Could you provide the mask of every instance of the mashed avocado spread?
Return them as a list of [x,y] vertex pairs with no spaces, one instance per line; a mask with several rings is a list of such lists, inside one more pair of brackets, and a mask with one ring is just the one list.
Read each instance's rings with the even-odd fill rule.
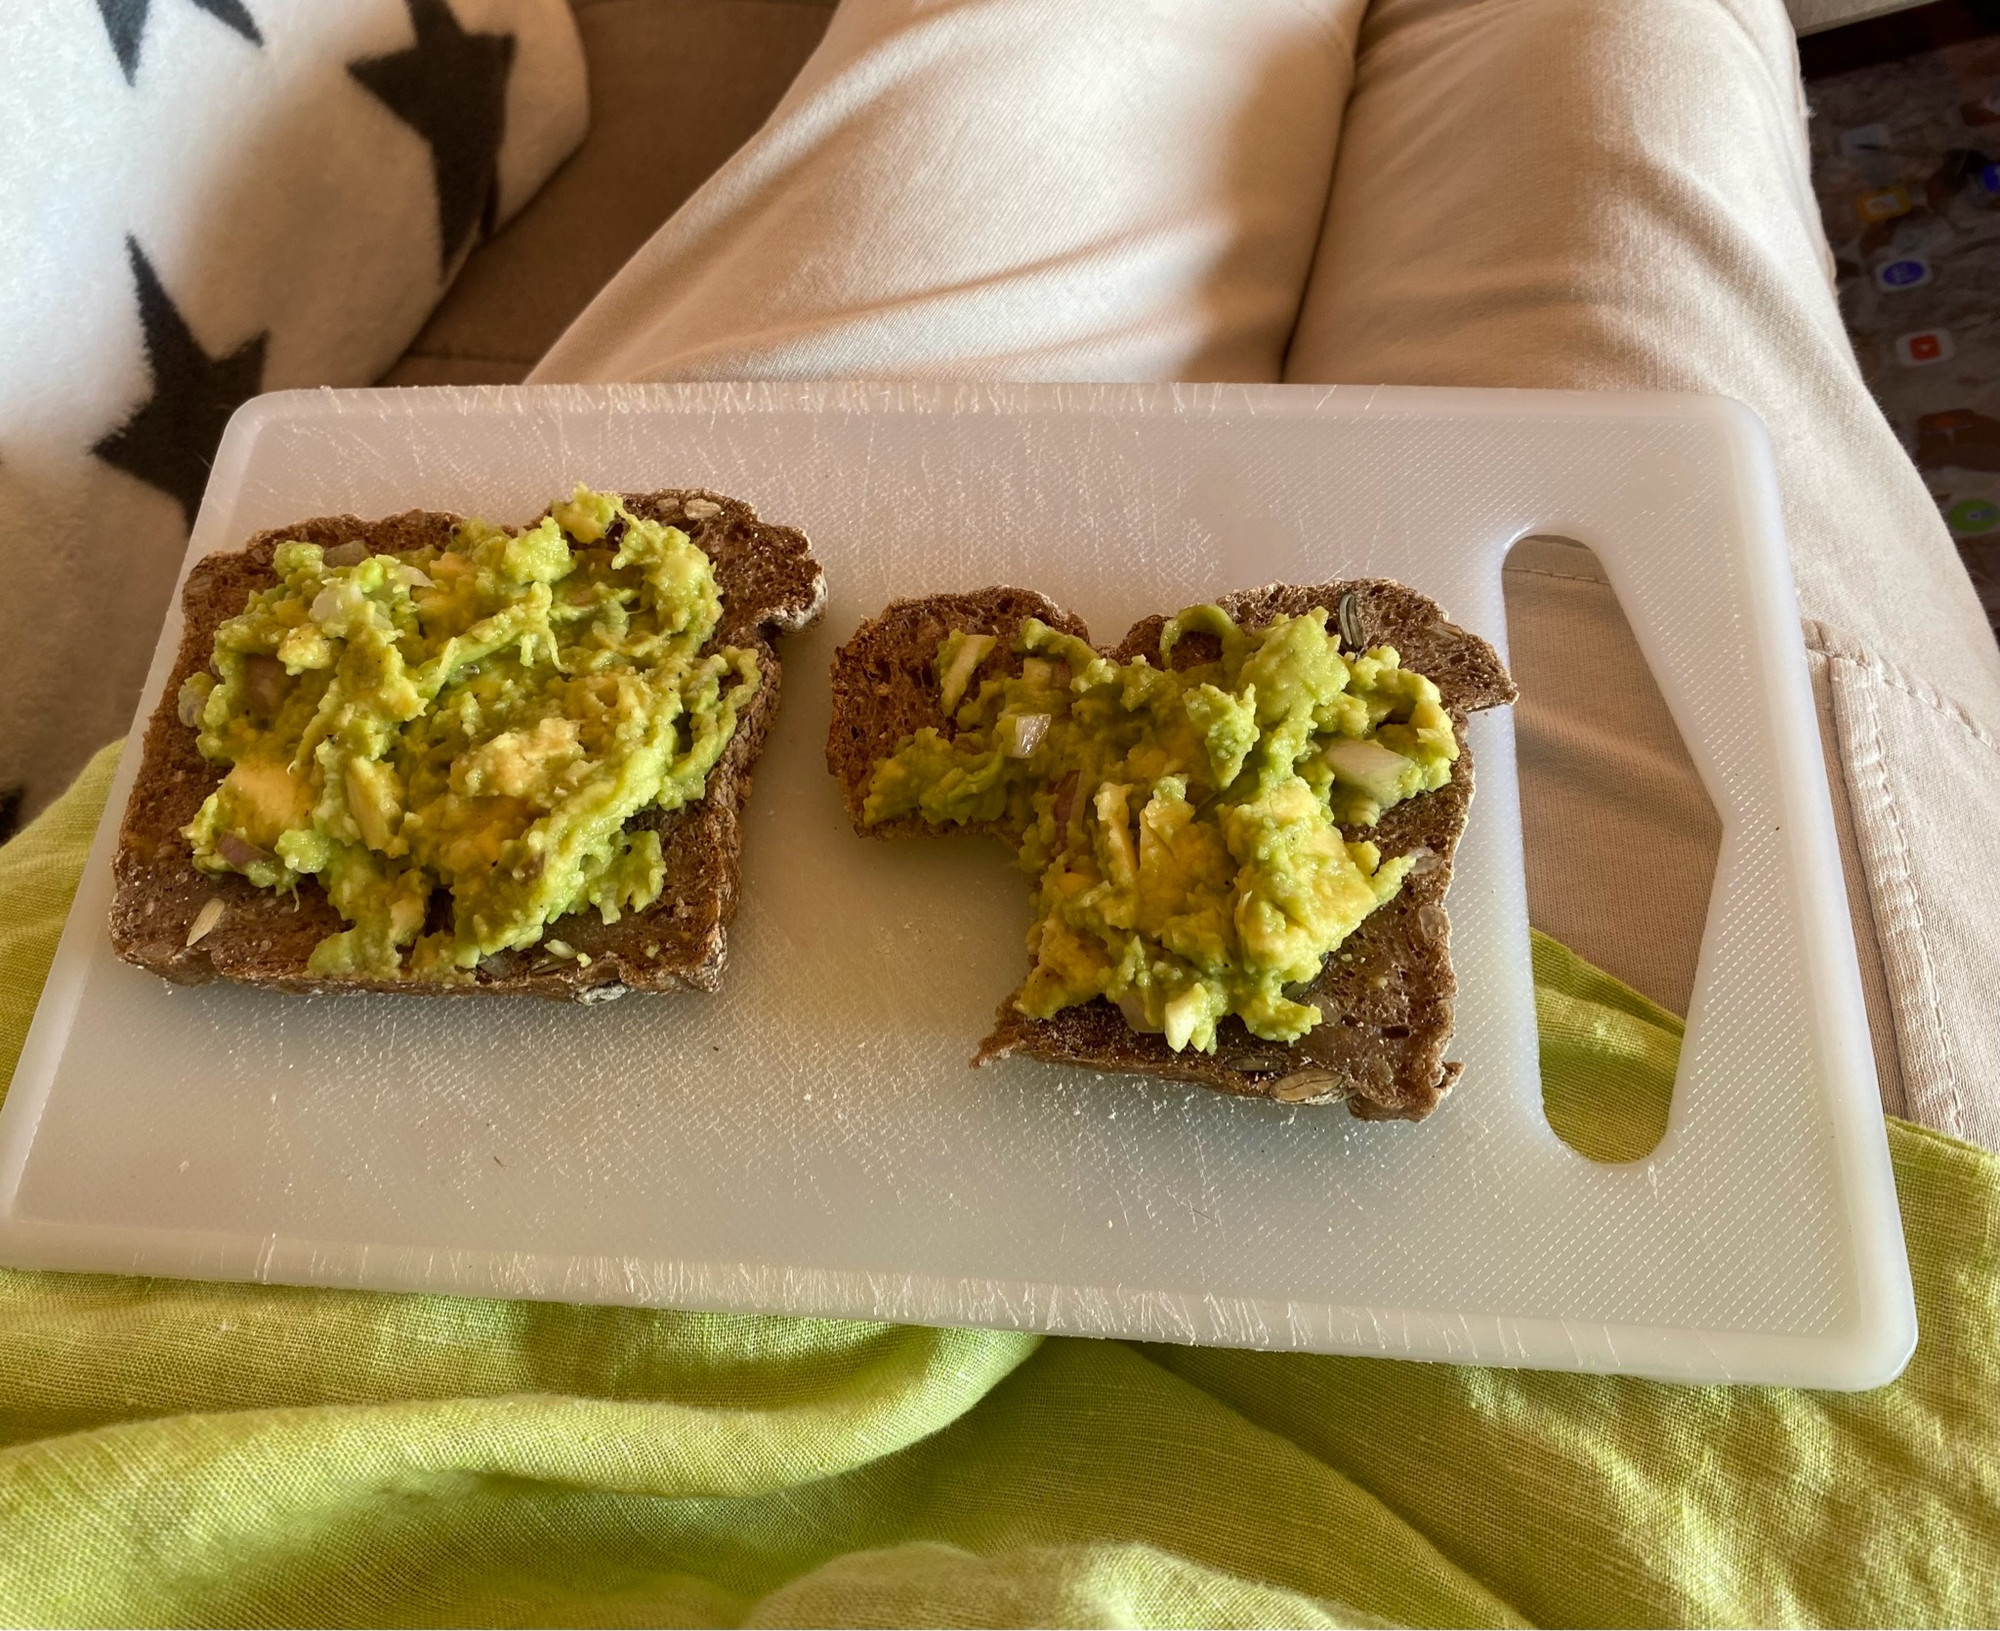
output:
[[[455,527],[449,546],[370,555],[362,544],[281,543],[272,562],[281,580],[217,630],[211,667],[186,681],[179,703],[205,757],[233,767],[185,830],[198,868],[286,891],[313,875],[351,928],[320,941],[307,964],[313,977],[463,980],[484,956],[535,945],[553,919],[593,906],[607,923],[658,898],[665,874],[658,834],[625,828],[631,816],[697,801],[760,677],[754,652],[726,646],[706,652],[722,608],[710,560],[681,529],[632,516],[615,497],[579,488],[537,525],[514,535],[473,519]],[[437,889],[449,892],[450,926],[423,934]]]
[[[1371,827],[1387,807],[1448,783],[1459,745],[1435,684],[1402,666],[1393,646],[1344,655],[1322,609],[1245,633],[1218,606],[1186,609],[1164,626],[1158,667],[1144,658],[1116,665],[1082,641],[1029,619],[1016,640],[1020,672],[970,683],[994,646],[993,636],[952,631],[936,655],[942,704],[957,734],[921,729],[876,766],[863,812],[869,824],[912,814],[934,824],[995,823],[1039,882],[1028,943],[1034,963],[1018,1004],[1036,1019],[1103,995],[1117,1004],[1135,1029],[1163,1033],[1171,1048],[1214,1051],[1217,1021],[1235,1013],[1255,1036],[1290,1043],[1320,1022],[1319,1010],[1286,997],[1284,989],[1315,978],[1329,953],[1401,886],[1411,858],[1383,860],[1375,844],[1345,836]],[[1176,671],[1167,662],[1184,634],[1216,636],[1220,659]]]

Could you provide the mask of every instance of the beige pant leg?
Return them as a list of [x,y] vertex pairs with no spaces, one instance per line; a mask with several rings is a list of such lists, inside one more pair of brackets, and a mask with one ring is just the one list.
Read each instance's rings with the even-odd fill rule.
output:
[[821,45],[768,123],[628,263],[534,371],[536,381],[918,376],[1034,380],[1276,380],[1314,249],[1364,0],[846,0]]
[[[2000,1146],[2000,656],[1929,495],[1864,388],[1838,316],[1810,177],[1793,36],[1779,0],[1379,0],[1367,19],[1320,251],[1287,368],[1300,381],[1706,390],[1747,401],[1772,430],[1887,1107],[1946,1130]],[[1705,797],[1590,558],[1557,545],[1515,556],[1509,586],[1515,663],[1529,696],[1519,712],[1534,912],[1544,926],[1671,1003],[1690,985],[1716,830]]]

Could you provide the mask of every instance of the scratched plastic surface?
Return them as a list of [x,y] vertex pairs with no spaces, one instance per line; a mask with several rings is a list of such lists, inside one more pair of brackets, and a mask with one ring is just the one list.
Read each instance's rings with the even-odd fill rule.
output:
[[[180,991],[114,960],[104,933],[110,840],[135,761],[126,762],[0,1125],[0,1259],[10,1264],[1034,1328],[1079,1334],[1847,1387],[1886,1381],[1907,1358],[1915,1326],[1763,428],[1741,408],[1696,398],[1311,388],[715,386],[281,394],[246,406],[228,431],[189,558],[308,514],[441,506],[519,522],[570,483],[716,486],[811,534],[832,586],[824,623],[785,649],[784,705],[748,810],[742,901],[723,990],[580,1008],[509,999],[291,998],[218,986]],[[1046,590],[1110,640],[1140,615],[1257,582],[1384,574],[1408,581],[1504,646],[1500,561],[1513,540],[1539,530],[1581,539],[1604,560],[1723,818],[1725,841],[1670,1131],[1649,1160],[1598,1167],[1558,1143],[1541,1115],[1510,719],[1474,720],[1479,789],[1451,894],[1463,1082],[1427,1124],[1407,1126],[1019,1063],[974,1073],[966,1060],[1022,968],[1027,885],[992,843],[871,844],[851,835],[822,762],[831,649],[893,596],[1007,580]],[[164,631],[153,691],[180,636],[177,613]]]

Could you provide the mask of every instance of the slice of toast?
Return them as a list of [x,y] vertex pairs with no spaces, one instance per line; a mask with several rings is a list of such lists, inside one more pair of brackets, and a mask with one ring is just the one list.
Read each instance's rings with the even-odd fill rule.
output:
[[[758,757],[779,704],[780,670],[774,639],[813,623],[825,603],[825,578],[802,532],[761,522],[750,505],[703,489],[621,496],[633,515],[679,526],[711,558],[722,598],[722,620],[711,643],[754,649],[763,675],[699,801],[668,814],[641,811],[628,825],[658,828],[666,867],[666,886],[656,903],[606,926],[593,910],[570,914],[550,924],[537,948],[486,958],[469,984],[308,978],[307,959],[319,940],[347,926],[314,881],[302,885],[295,901],[234,876],[197,872],[183,830],[228,769],[199,755],[195,732],[178,719],[177,701],[184,678],[208,664],[219,624],[242,611],[251,593],[277,583],[271,562],[278,543],[296,538],[330,546],[357,539],[375,553],[448,545],[458,515],[417,510],[367,523],[350,516],[320,517],[259,534],[240,552],[212,555],[195,565],[184,589],[182,646],[145,735],[142,764],[121,826],[110,929],[119,956],[180,983],[199,983],[218,978],[291,992],[370,990],[432,994],[509,993],[586,1002],[605,1001],[633,990],[716,989],[726,958],[726,930],[737,902],[742,813]],[[214,924],[190,946],[187,937],[206,907]],[[545,949],[559,939],[584,957],[558,958]],[[428,929],[445,925],[441,896]]]
[[[1435,1107],[1460,1071],[1443,1057],[1452,1031],[1455,988],[1444,899],[1473,788],[1473,764],[1464,729],[1468,712],[1513,701],[1516,688],[1490,644],[1449,622],[1429,598],[1390,580],[1355,580],[1308,587],[1268,586],[1225,596],[1219,603],[1247,630],[1318,607],[1335,616],[1344,595],[1353,594],[1364,643],[1396,646],[1405,665],[1435,682],[1457,730],[1460,752],[1447,786],[1394,806],[1365,834],[1387,858],[1427,851],[1396,897],[1366,918],[1296,998],[1321,1008],[1323,1022],[1293,1044],[1272,1043],[1252,1035],[1234,1015],[1220,1023],[1216,1052],[1172,1051],[1162,1036],[1134,1031],[1114,1004],[1100,998],[1037,1021],[1006,999],[974,1062],[983,1065],[1015,1053],[1099,1070],[1177,1078],[1226,1092],[1298,1103],[1343,1103],[1363,1119],[1421,1119]],[[875,764],[912,732],[927,726],[955,734],[941,709],[934,663],[938,644],[951,629],[996,634],[995,646],[971,681],[1020,669],[1013,637],[1029,616],[1088,639],[1083,623],[1038,594],[1011,587],[897,602],[863,626],[835,655],[828,761],[858,832],[883,837],[934,835],[939,831],[915,815],[867,827],[861,813]],[[1163,615],[1138,622],[1108,655],[1119,663],[1144,655],[1157,662]],[[1189,635],[1174,648],[1175,668],[1214,659],[1220,649],[1211,635]]]

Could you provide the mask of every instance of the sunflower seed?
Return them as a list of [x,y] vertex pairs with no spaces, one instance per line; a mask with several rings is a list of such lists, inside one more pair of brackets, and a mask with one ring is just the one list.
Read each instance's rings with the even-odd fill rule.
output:
[[1271,1097],[1281,1102],[1297,1103],[1323,1096],[1328,1089],[1336,1085],[1340,1079],[1337,1072],[1323,1070],[1309,1070],[1296,1072],[1277,1081],[1270,1089]]
[[220,922],[225,912],[225,902],[219,897],[210,897],[202,907],[191,924],[186,936],[185,945],[190,948],[212,931]]
[[1342,595],[1337,608],[1337,624],[1340,640],[1350,651],[1359,652],[1364,649],[1364,629],[1362,624],[1358,595],[1350,590]]

